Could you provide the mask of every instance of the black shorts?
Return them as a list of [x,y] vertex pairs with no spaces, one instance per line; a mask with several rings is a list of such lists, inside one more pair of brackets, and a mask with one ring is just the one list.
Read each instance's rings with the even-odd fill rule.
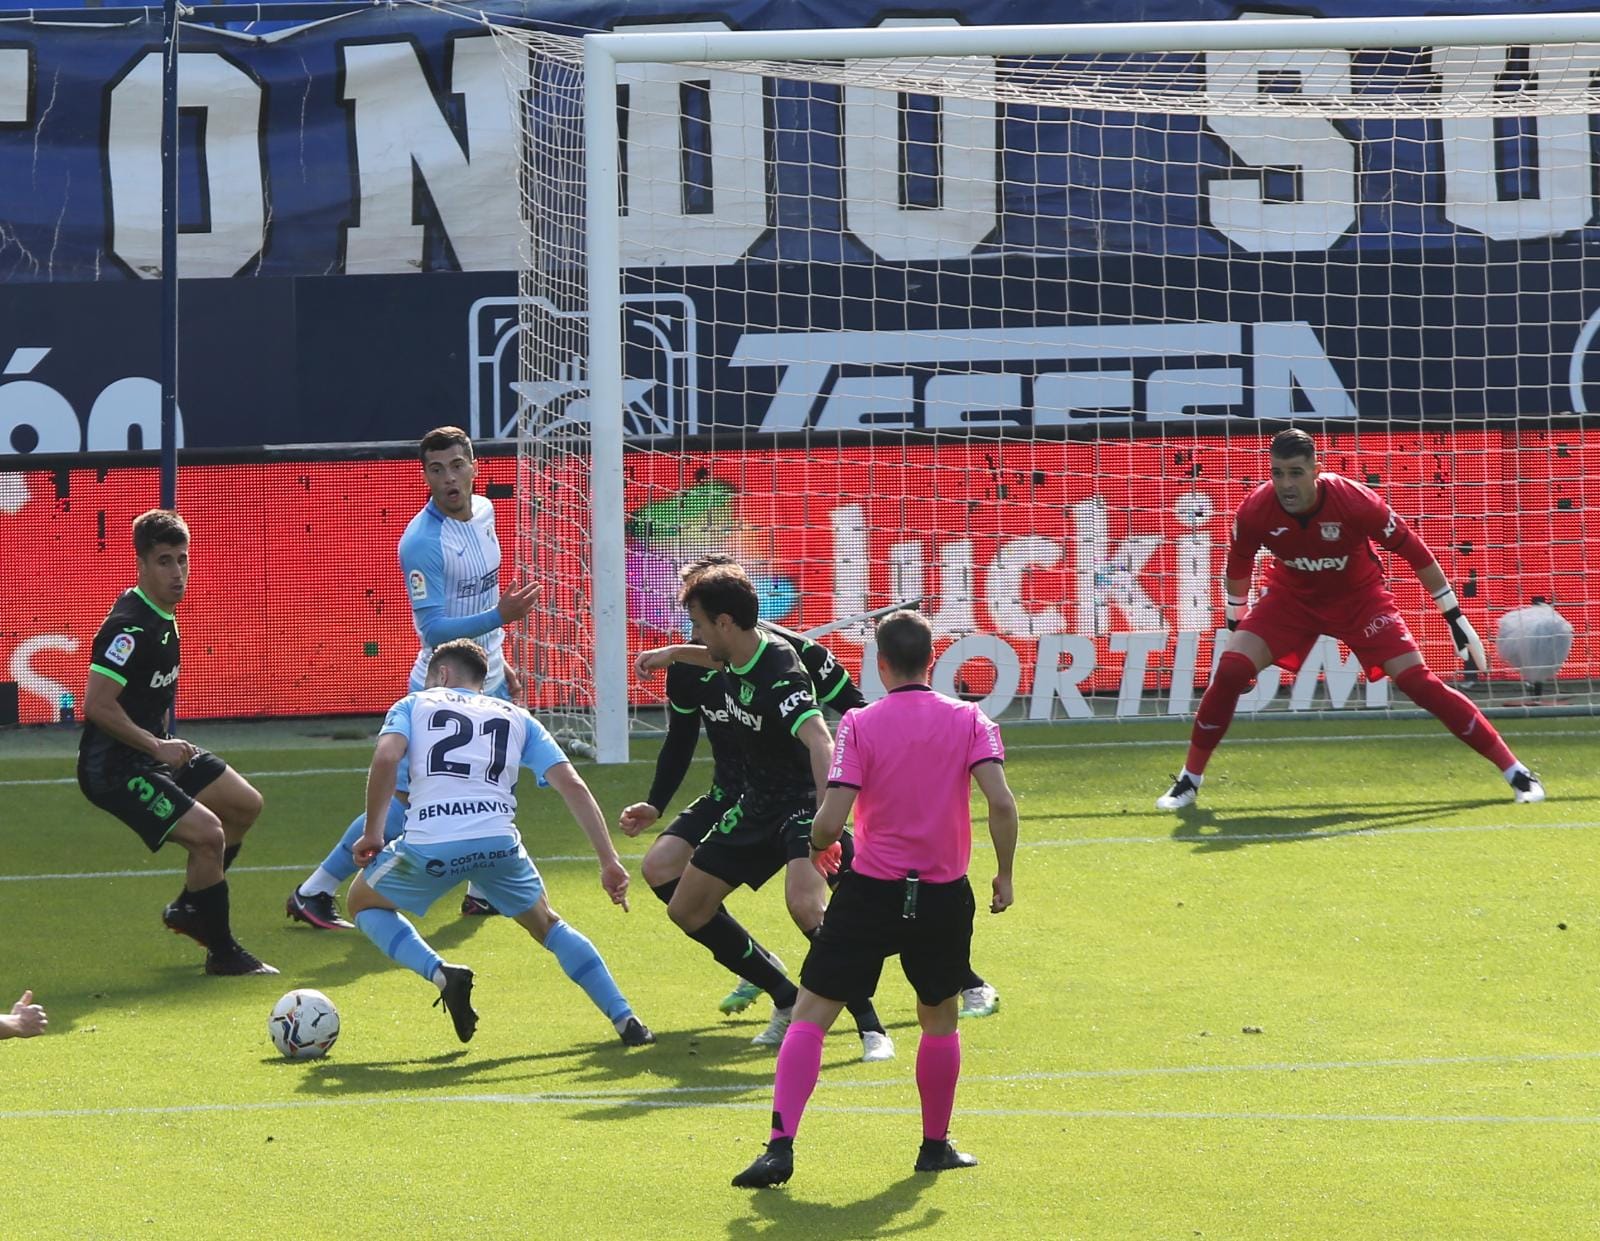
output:
[[843,876],[828,906],[823,924],[812,943],[801,972],[801,983],[813,993],[831,1000],[875,994],[885,959],[899,953],[903,970],[921,1002],[932,1007],[956,995],[968,983],[975,900],[967,878],[944,884],[918,883],[916,918],[905,918],[906,883],[899,880],[879,880],[852,873]]
[[781,801],[756,802],[742,797],[723,814],[696,849],[691,861],[698,869],[734,887],[747,886],[756,891],[792,859],[795,840],[801,841],[799,856],[804,857],[815,806],[813,797]]
[[660,834],[685,840],[692,846],[697,845],[712,831],[738,798],[728,794],[719,787],[714,787],[711,791],[701,796],[684,808]]
[[115,816],[136,832],[151,852],[158,851],[180,819],[194,806],[197,795],[227,771],[226,761],[202,749],[187,764],[176,770],[144,755],[132,754],[122,762],[78,766],[78,783],[89,802]]

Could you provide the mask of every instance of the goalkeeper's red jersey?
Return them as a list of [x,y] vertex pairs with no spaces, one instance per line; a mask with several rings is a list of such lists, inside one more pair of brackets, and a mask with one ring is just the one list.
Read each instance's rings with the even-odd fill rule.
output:
[[1265,571],[1264,588],[1286,590],[1311,605],[1340,603],[1385,590],[1384,572],[1373,544],[1404,556],[1414,567],[1421,568],[1432,562],[1433,556],[1384,500],[1366,486],[1331,472],[1317,477],[1317,503],[1305,514],[1289,514],[1281,505],[1270,482],[1260,485],[1244,499],[1236,513],[1224,572],[1228,578],[1251,578],[1257,548],[1266,548],[1273,556]]

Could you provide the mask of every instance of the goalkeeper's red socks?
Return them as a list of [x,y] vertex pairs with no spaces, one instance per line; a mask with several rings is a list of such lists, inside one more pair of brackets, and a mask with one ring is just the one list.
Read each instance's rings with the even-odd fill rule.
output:
[[1256,678],[1257,671],[1252,660],[1238,652],[1228,651],[1223,654],[1197,709],[1184,770],[1192,776],[1202,775],[1212,753],[1225,735],[1232,720],[1239,700]]
[[1452,734],[1491,762],[1503,773],[1517,765],[1517,760],[1490,722],[1469,698],[1445,684],[1424,664],[1417,664],[1394,677],[1395,684],[1417,705],[1437,717]]

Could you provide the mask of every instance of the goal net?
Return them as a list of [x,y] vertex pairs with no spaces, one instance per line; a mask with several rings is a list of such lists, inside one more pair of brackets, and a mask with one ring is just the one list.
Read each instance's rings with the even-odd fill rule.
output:
[[[676,566],[708,550],[734,554],[753,573],[768,616],[801,631],[834,625],[829,644],[873,689],[875,673],[865,612],[917,598],[940,638],[935,682],[1013,718],[1150,717],[1192,712],[1224,638],[1220,577],[1234,508],[1267,477],[1270,435],[1291,424],[1314,434],[1323,467],[1373,486],[1433,549],[1493,658],[1487,678],[1463,671],[1442,618],[1403,561],[1387,564],[1400,607],[1432,666],[1487,706],[1591,708],[1600,667],[1600,595],[1590,571],[1600,540],[1585,524],[1600,496],[1600,232],[1592,225],[1600,22],[1545,14],[1526,19],[1262,20],[1172,25],[954,28],[920,19],[869,31],[729,33],[701,26],[569,40],[497,26],[521,98],[528,247],[522,272],[519,562],[546,584],[526,645],[534,705],[596,729],[601,755],[624,755],[630,711],[659,702],[660,684],[632,676],[630,653],[680,637]],[[1264,673],[1245,711],[1405,711],[1411,704],[1327,638],[1296,677]],[[1561,667],[1529,677],[1493,641],[1504,617],[1540,606],[1574,630]]]

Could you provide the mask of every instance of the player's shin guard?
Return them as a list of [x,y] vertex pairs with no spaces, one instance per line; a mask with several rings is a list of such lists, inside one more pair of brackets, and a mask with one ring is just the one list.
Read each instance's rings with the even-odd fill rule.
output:
[[770,1140],[793,1137],[797,1131],[803,1112],[819,1078],[825,1034],[824,1028],[814,1022],[798,1021],[791,1023],[777,1057],[772,1124]]
[[961,1040],[958,1032],[947,1035],[922,1034],[918,1048],[916,1067],[916,1079],[921,1101],[924,1140],[941,1142],[947,1138],[961,1064]]
[[1426,665],[1418,664],[1402,672],[1394,678],[1396,684],[1412,701],[1438,718],[1452,734],[1493,763],[1502,773],[1517,761],[1494,727],[1473,702],[1463,694],[1442,682]]
[[409,921],[396,910],[374,908],[360,911],[354,918],[356,926],[387,956],[398,964],[415,972],[430,982],[434,982],[435,971],[443,964],[442,960],[427,944]]
[[1226,733],[1234,715],[1239,699],[1249,688],[1257,674],[1253,661],[1238,652],[1229,651],[1223,654],[1197,709],[1185,769],[1196,777],[1203,773],[1211,755]]
[[722,906],[710,921],[688,936],[707,948],[723,967],[769,994],[778,1008],[788,1008],[796,1001],[797,989],[785,975],[772,954],[755,940]]
[[557,922],[546,936],[544,945],[555,957],[568,977],[583,989],[592,1001],[609,1020],[615,1022],[627,1016],[631,1010],[594,945],[582,934],[564,922]]

